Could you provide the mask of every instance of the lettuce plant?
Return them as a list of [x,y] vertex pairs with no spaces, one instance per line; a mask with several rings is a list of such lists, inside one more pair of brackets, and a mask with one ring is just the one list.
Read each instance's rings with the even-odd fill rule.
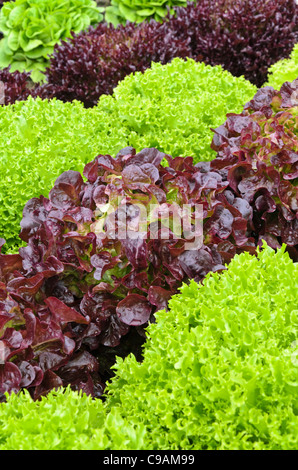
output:
[[148,340],[145,345],[143,363],[139,363],[131,356],[123,361],[119,359],[116,366],[116,378],[109,386],[108,410],[118,409],[126,423],[141,423],[146,426],[145,445],[150,449],[255,450],[296,449],[298,432],[297,403],[298,372],[297,361],[297,301],[298,265],[290,260],[283,248],[275,252],[267,247],[254,258],[247,254],[236,256],[231,262],[227,271],[209,275],[199,286],[193,281],[183,287],[180,294],[172,298],[169,303],[169,312],[162,311],[157,314],[157,322],[148,327]]
[[43,98],[51,98],[56,97],[64,101],[71,101],[75,99],[83,102],[86,107],[95,106],[102,94],[111,94],[118,83],[131,73],[138,71],[143,72],[150,67],[152,62],[168,63],[175,57],[187,57],[189,51],[187,40],[178,40],[173,32],[165,25],[154,21],[137,25],[131,23],[115,28],[104,23],[100,23],[96,28],[91,28],[87,31],[78,34],[68,41],[63,41],[61,45],[56,46],[48,68],[45,73],[46,77],[46,83],[35,90],[35,94]]
[[298,172],[298,134],[297,130],[298,116],[298,79],[293,82],[286,82],[278,92],[271,87],[265,87],[259,90],[253,99],[245,105],[243,112],[238,115],[233,113],[229,114],[225,123],[216,130],[212,144],[212,148],[217,151],[217,158],[211,162],[211,167],[225,173],[230,186],[238,196],[247,201],[253,209],[253,215],[254,235],[257,241],[264,239],[274,248],[280,247],[282,243],[286,243],[294,259],[298,261],[298,188],[297,184]]
[[[100,23],[98,27],[76,35],[71,40],[67,41],[56,47],[49,66],[46,71],[46,83],[36,89],[35,94],[44,98],[51,98],[56,97],[64,101],[79,100],[87,107],[95,106],[102,94],[108,94],[112,93],[118,82],[128,75],[137,71],[143,72],[150,67],[152,62],[166,64],[176,57],[184,58],[194,56],[197,60],[201,60],[196,52],[192,50],[192,40],[189,29],[189,35],[180,31],[178,19],[161,24],[154,21],[138,25],[130,24],[116,28]],[[162,81],[163,77],[156,77],[157,83],[157,89],[160,95],[164,93]],[[177,75],[186,73],[191,64],[188,64],[184,73],[180,67],[178,73],[171,79],[180,82],[181,78]],[[230,81],[234,83],[234,78],[230,75]],[[216,89],[213,93],[221,93]],[[196,87],[195,82],[191,87]]]
[[[176,156],[193,156],[195,162],[210,159],[217,154],[210,147],[213,133],[209,128],[218,126],[225,120],[227,112],[241,112],[243,105],[256,93],[256,88],[242,78],[233,77],[219,67],[213,68],[190,60],[174,59],[170,65],[155,64],[143,74],[137,73],[127,78],[118,88],[114,96],[103,96],[98,105],[91,109],[85,109],[79,102],[65,103],[58,100],[42,100],[29,97],[27,101],[0,107],[0,170],[1,178],[0,201],[0,235],[7,240],[6,248],[13,248],[19,244],[20,222],[24,205],[31,197],[47,196],[57,177],[65,170],[83,171],[84,165],[102,153],[116,154],[121,149],[127,146],[133,146],[138,151],[146,147],[155,147],[164,152]],[[212,93],[216,93],[216,101]]]
[[[35,403],[27,391],[17,394],[12,394],[9,398],[7,403],[0,404],[0,421],[1,425],[0,436],[0,450],[8,450],[14,448],[20,450],[53,450],[82,449],[92,441],[92,435],[98,422],[101,417],[105,418],[102,401],[93,399],[85,394],[73,392],[68,388],[64,390],[60,388]],[[18,427],[18,433],[14,432]],[[97,438],[100,438],[97,431]]]
[[0,31],[4,36],[0,43],[0,68],[11,66],[11,71],[32,72],[31,77],[35,82],[43,79],[42,71],[46,68],[49,56],[53,51],[55,46],[59,41],[71,36],[71,32],[78,32],[101,20],[102,16],[94,0],[67,0],[62,2],[58,0],[16,0],[4,4],[0,14]]
[[30,197],[38,197],[42,194],[47,195],[60,173],[68,169],[82,171],[85,164],[101,152],[113,151],[115,153],[124,146],[128,145],[125,135],[125,129],[112,119],[108,121],[104,112],[97,110],[96,115],[91,110],[87,110],[79,103],[63,103],[57,100],[44,101],[30,97],[26,102],[18,102],[11,106],[0,106],[0,138],[1,142],[0,159],[1,186],[0,193],[0,233],[7,241],[7,247],[12,248],[20,243],[19,235],[23,207]]
[[298,40],[298,3],[294,0],[268,0],[264,2],[257,0],[237,0],[233,1],[227,0],[201,0],[195,3],[189,2],[187,8],[179,7],[175,8],[175,14],[167,19],[168,27],[176,32],[178,38],[189,39],[191,52],[189,57],[213,65],[221,65],[235,76],[243,76],[259,87],[266,83],[269,66],[280,60],[288,57],[293,47]]
[[167,63],[175,57],[187,57],[212,65],[220,65],[234,76],[243,76],[259,87],[266,81],[269,66],[282,58],[287,57],[298,38],[297,6],[293,0],[271,0],[262,4],[257,0],[236,0],[236,5],[227,0],[217,0],[215,9],[213,0],[202,0],[196,3],[192,2],[186,7],[175,7],[175,15],[168,15],[162,25],[154,20],[136,25],[131,23],[117,28],[103,24],[74,36],[74,38],[56,47],[46,73],[46,85],[36,91],[43,98],[55,96],[63,100],[79,99],[88,107],[96,104],[101,94],[111,93],[119,81],[132,72],[145,70],[154,62]]
[[288,450],[297,448],[297,389],[298,379],[297,356],[297,300],[298,264],[291,261],[284,247],[276,252],[266,246],[254,257],[246,253],[234,257],[226,271],[211,274],[199,285],[192,281],[170,300],[168,311],[163,310],[156,313],[156,323],[150,323],[147,329],[147,340],[143,352],[143,363],[138,363],[132,355],[123,360],[119,358],[115,367],[115,376],[108,384],[104,402],[70,390],[61,388],[34,402],[28,392],[6,395],[7,403],[0,403],[0,449],[61,450],[89,449],[94,450],[154,450]]
[[160,22],[169,12],[173,13],[173,6],[186,6],[187,0],[134,0],[111,0],[111,4],[105,8],[105,21],[112,23],[115,27],[119,24],[125,24],[127,21],[136,23],[140,23],[146,20],[150,20],[152,18]]
[[290,56],[290,58],[279,61],[271,66],[269,70],[268,80],[267,85],[276,88],[274,89],[279,89],[282,85],[284,83],[288,81],[291,82],[298,78],[298,44],[296,44]]
[[195,163],[202,161],[209,161],[216,155],[210,147],[213,134],[211,128],[224,121],[227,113],[240,111],[247,100],[252,98],[256,91],[256,87],[242,77],[234,77],[219,66],[211,67],[202,63],[198,63],[191,59],[183,60],[175,57],[170,64],[163,65],[155,63],[143,73],[137,72],[126,77],[116,88],[112,97],[103,95],[98,103],[98,107],[116,115],[120,121],[125,123],[130,144],[135,148],[155,147],[164,152],[176,156],[193,156]]
[[[193,158],[171,157],[155,149],[144,149],[138,153],[130,147],[123,149],[115,158],[102,154],[84,168],[85,183],[79,172],[68,170],[58,177],[48,197],[31,198],[24,208],[20,236],[26,243],[17,254],[0,255],[0,316],[1,322],[0,339],[5,347],[3,364],[0,368],[0,392],[15,392],[28,387],[35,399],[55,387],[69,384],[94,396],[100,396],[106,379],[110,377],[110,367],[116,354],[121,357],[133,351],[140,360],[140,347],[144,339],[144,328],[153,319],[156,311],[167,307],[168,300],[189,277],[199,282],[208,272],[225,269],[223,261],[229,261],[236,252],[255,251],[254,240],[246,236],[250,229],[251,212],[248,204],[232,196],[220,174],[210,170],[208,166],[193,166]],[[185,221],[184,206],[190,207],[189,219]],[[195,220],[202,220],[203,228],[197,224]],[[189,224],[185,234],[184,224]],[[165,158],[167,165],[160,165]],[[146,210],[145,217],[140,205]]]
[[121,413],[117,410],[106,411],[102,400],[90,397],[80,391],[76,392],[67,387],[66,389],[59,387],[37,401],[33,401],[28,391],[22,391],[21,393],[8,396],[6,403],[0,403],[0,450],[97,450],[106,450],[110,449],[125,450],[136,450],[145,448],[145,427],[140,423],[129,423],[121,417]]
[[13,104],[17,100],[26,100],[30,93],[30,74],[25,72],[15,72],[11,73],[9,67],[4,69],[0,70],[0,83],[2,84],[0,100],[0,104],[4,105]]

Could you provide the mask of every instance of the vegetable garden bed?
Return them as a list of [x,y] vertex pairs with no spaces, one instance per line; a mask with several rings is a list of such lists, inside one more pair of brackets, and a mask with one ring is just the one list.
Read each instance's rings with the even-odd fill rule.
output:
[[32,450],[276,450],[297,449],[298,421],[297,303],[298,271],[298,6],[294,0],[210,0],[186,1],[116,0],[107,3],[84,0],[16,0],[1,3],[0,28],[0,174],[0,449]]

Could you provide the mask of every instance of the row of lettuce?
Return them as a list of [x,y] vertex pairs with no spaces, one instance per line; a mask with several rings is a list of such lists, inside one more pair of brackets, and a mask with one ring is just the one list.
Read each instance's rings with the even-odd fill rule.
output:
[[163,449],[194,450],[199,449],[280,450],[297,449],[298,414],[297,407],[298,362],[297,339],[297,292],[298,264],[293,262],[283,248],[275,252],[267,246],[256,257],[246,253],[234,256],[226,272],[208,275],[203,284],[197,285],[194,281],[182,287],[181,292],[170,300],[169,310],[158,311],[156,323],[151,323],[147,330],[148,340],[145,345],[143,363],[138,363],[132,354],[123,361],[120,357],[115,367],[116,375],[110,383],[105,401],[93,399],[89,396],[66,389],[54,391],[34,402],[27,391],[8,397],[7,403],[0,404],[0,449],[81,450],[106,450]]
[[[38,197],[42,194],[47,195],[60,173],[67,170],[83,171],[84,166],[98,155],[107,153],[114,156],[124,147],[131,146],[138,151],[144,148],[155,147],[161,151],[176,157],[194,156],[194,163],[213,160],[216,156],[216,150],[210,146],[216,128],[224,122],[228,113],[240,113],[243,109],[243,104],[251,100],[257,91],[256,87],[242,77],[234,77],[219,66],[211,67],[191,60],[174,59],[170,64],[164,65],[156,63],[144,73],[133,73],[120,83],[112,95],[103,95],[95,107],[86,110],[80,102],[64,103],[57,99],[47,100],[29,98],[23,102],[18,102],[11,106],[0,107],[1,176],[0,211],[0,232],[2,237],[6,239],[5,251],[14,251],[21,243],[19,236],[23,207],[31,197]],[[286,68],[276,64],[276,71],[272,76],[272,82],[277,85],[284,77],[289,75]],[[293,81],[291,98],[293,103],[287,103],[289,108],[295,105],[295,81]]]
[[[279,91],[267,86],[259,90],[243,78],[237,78],[219,68],[190,60],[176,59],[167,65],[155,64],[145,72],[129,76],[117,87],[113,96],[103,96],[97,106],[87,110],[82,104],[32,99],[1,108],[2,164],[6,193],[1,191],[2,223],[15,254],[0,254],[1,360],[0,388],[2,396],[0,445],[4,448],[56,448],[143,449],[294,448],[297,444],[297,362],[296,357],[297,315],[296,303],[298,246],[297,211],[297,81],[284,83]],[[119,196],[126,200],[125,213],[135,225],[141,216],[134,208],[134,200],[147,205],[153,201],[163,205],[191,203],[203,205],[203,246],[189,252],[183,237],[125,240],[111,235],[104,208]],[[157,230],[149,219],[147,233]],[[79,400],[85,408],[73,411]],[[79,392],[102,400],[92,400]],[[18,419],[18,432],[12,429]],[[40,438],[44,423],[46,433]],[[156,218],[163,223],[162,213]]]
[[242,112],[244,103],[252,98],[258,89],[245,79],[235,77],[218,67],[212,67],[190,60],[174,59],[170,64],[164,65],[156,63],[143,74],[139,72],[129,76],[119,84],[113,95],[103,95],[97,106],[87,109],[79,102],[65,103],[55,99],[45,100],[29,98],[23,102],[18,102],[11,106],[0,107],[1,175],[0,210],[0,232],[2,237],[6,239],[6,247],[12,249],[20,244],[19,234],[23,208],[30,197],[38,197],[42,194],[47,195],[60,173],[67,170],[83,171],[85,165],[100,154],[109,154],[115,156],[123,147],[132,146],[138,151],[144,148],[155,147],[161,151],[176,157],[194,156],[194,162],[209,161],[216,156],[216,152],[210,148],[213,134],[211,129],[219,126],[225,121],[227,112]]
[[[153,62],[168,63],[175,57],[190,58],[213,66],[220,65],[235,76],[242,76],[258,87],[266,83],[270,66],[283,59],[288,58],[294,46],[298,41],[298,6],[295,0],[271,0],[264,2],[257,0],[217,0],[215,8],[213,0],[201,0],[182,6],[185,2],[177,1],[173,11],[173,2],[166,1],[171,10],[162,21],[131,22],[114,26],[104,20],[94,1],[90,0],[67,0],[63,2],[56,0],[18,0],[4,4],[0,14],[0,31],[3,35],[0,45],[0,79],[5,85],[5,105],[26,98],[30,95],[45,98],[57,98],[63,101],[79,100],[87,107],[95,106],[102,94],[110,94],[121,80],[130,73],[138,71],[144,72]],[[151,2],[154,11],[161,11],[158,2]],[[144,20],[149,10],[144,8]]]

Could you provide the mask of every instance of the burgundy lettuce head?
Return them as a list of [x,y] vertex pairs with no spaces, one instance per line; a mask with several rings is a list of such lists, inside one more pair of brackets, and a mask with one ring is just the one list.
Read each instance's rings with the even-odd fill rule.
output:
[[101,155],[86,165],[83,175],[75,171],[68,171],[59,176],[47,199],[43,196],[29,200],[24,209],[20,237],[28,244],[13,255],[0,255],[0,339],[5,347],[4,363],[0,367],[0,393],[28,388],[35,399],[60,385],[70,385],[94,396],[101,395],[116,355],[123,357],[131,351],[140,359],[142,345],[145,339],[144,328],[152,321],[157,310],[166,309],[170,296],[176,293],[181,284],[191,278],[201,281],[208,272],[222,270],[235,254],[245,250],[255,251],[254,239],[247,236],[251,229],[252,212],[249,203],[228,187],[228,183],[218,171],[210,168],[210,163],[193,165],[193,158],[173,158],[154,149],[145,149],[137,154],[133,148],[125,148],[114,158],[108,155]]
[[196,60],[212,65],[220,65],[235,76],[243,76],[254,84],[260,87],[267,81],[268,68],[279,60],[288,57],[298,39],[298,3],[294,0],[267,0],[263,2],[259,0],[201,0],[196,2],[189,1],[187,7],[175,7],[175,15],[168,19],[168,27],[175,32],[177,39],[188,39],[190,46],[189,55]]
[[84,103],[85,107],[95,106],[102,94],[111,94],[118,83],[131,73],[138,71],[142,72],[151,66],[152,62],[168,63],[175,57],[185,58],[189,55],[188,38],[177,39],[175,33],[164,24],[153,20],[139,24],[129,23],[125,26],[120,25],[116,28],[105,23],[100,23],[96,28],[91,27],[86,31],[75,35],[70,39],[56,46],[48,68],[46,72],[47,83],[36,88],[33,95],[45,98],[51,98],[55,97],[63,101],[71,101],[75,99]]
[[211,147],[218,152],[217,157],[211,164],[212,169],[219,171],[227,180],[229,185],[238,196],[249,203],[253,210],[254,237],[259,244],[263,238],[274,248],[278,247],[285,242],[294,259],[298,260],[298,132],[298,79],[291,83],[287,82],[283,85],[280,91],[276,91],[271,87],[265,87],[259,90],[253,99],[245,105],[244,110],[241,114],[229,114],[225,123],[216,130]]
[[0,104],[8,105],[13,103],[18,100],[19,101],[26,100],[33,90],[33,86],[31,86],[30,81],[30,74],[25,72],[22,73],[17,71],[12,73],[10,71],[10,67],[0,70],[0,82],[2,82],[2,88],[0,88]]

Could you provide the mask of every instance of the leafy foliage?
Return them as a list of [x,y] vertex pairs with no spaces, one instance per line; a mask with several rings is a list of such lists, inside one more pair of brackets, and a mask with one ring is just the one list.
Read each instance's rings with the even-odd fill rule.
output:
[[[16,69],[30,71],[33,64],[37,69],[34,73],[41,80],[47,82],[44,86],[38,87],[34,95],[46,98],[56,97],[63,100],[79,99],[87,106],[95,106],[101,94],[111,93],[119,81],[132,72],[145,70],[154,62],[168,63],[175,57],[187,57],[212,65],[220,65],[235,76],[243,76],[259,87],[266,82],[269,67],[277,61],[288,57],[294,45],[298,40],[297,5],[294,0],[271,0],[261,3],[257,0],[236,0],[236,4],[228,0],[217,0],[215,5],[213,0],[202,0],[196,3],[190,2],[187,7],[175,7],[175,14],[166,16],[162,24],[153,20],[139,24],[129,23],[122,27],[115,28],[110,24],[100,23],[97,28],[91,27],[85,32],[80,32],[88,27],[82,24],[77,29],[73,28],[75,33],[69,41],[69,34],[53,41],[50,63],[47,51],[45,57],[28,59],[27,55],[36,51],[25,52],[27,64],[19,62],[24,56],[24,52],[16,52],[16,55],[5,56],[0,64],[6,66],[19,55],[17,65],[12,64],[12,71]],[[40,52],[43,46],[39,45],[35,50]],[[8,39],[4,38],[1,44],[5,45]],[[41,72],[46,71],[46,78]],[[88,17],[82,16],[80,21]],[[45,70],[44,63],[49,66]]]
[[281,450],[296,449],[298,424],[297,413],[297,389],[298,379],[297,356],[297,323],[296,294],[298,279],[298,265],[292,262],[283,247],[275,252],[266,246],[256,257],[246,254],[237,255],[223,273],[212,273],[199,285],[192,281],[170,300],[170,310],[156,313],[156,323],[148,325],[143,363],[138,363],[132,355],[116,362],[116,375],[108,385],[106,401],[93,400],[76,392],[59,390],[48,394],[39,401],[33,402],[28,392],[7,396],[7,403],[0,404],[0,449],[102,449],[106,450],[179,449]]
[[[261,88],[240,114],[228,114],[227,121],[215,131],[212,148],[218,152],[216,160],[194,164],[191,157],[171,157],[154,149],[144,149],[138,154],[130,147],[123,149],[115,158],[102,154],[84,168],[85,183],[77,171],[67,171],[58,178],[48,197],[32,198],[24,207],[20,238],[28,244],[15,255],[2,255],[0,259],[2,290],[3,340],[8,347],[7,360],[2,369],[2,392],[29,386],[35,398],[57,386],[70,384],[96,396],[101,394],[115,354],[125,356],[129,350],[139,356],[143,329],[159,309],[167,305],[168,300],[186,279],[202,280],[208,272],[222,270],[238,252],[247,251],[255,254],[255,247],[265,240],[272,248],[279,248],[284,242],[293,259],[298,260],[297,221],[297,107],[292,101],[297,91],[297,82],[284,84],[279,93],[270,87]],[[141,223],[141,214],[134,205],[140,202],[147,207],[156,202],[166,209],[170,203],[201,205],[203,209],[203,246],[190,252],[186,247],[185,239],[175,232],[173,222],[170,236],[152,238],[151,234],[161,229],[150,222],[163,222],[163,213],[150,217],[143,236],[139,235],[132,240],[123,239],[123,217],[135,228]],[[111,223],[111,214],[118,215],[116,226]],[[114,204],[118,197],[124,198],[125,204]],[[160,165],[165,157],[168,165]],[[113,210],[110,215],[107,206]]]
[[138,72],[125,78],[115,89],[113,97],[103,95],[97,107],[118,113],[118,119],[126,124],[130,145],[137,148],[155,147],[164,152],[176,156],[193,156],[195,163],[210,160],[215,154],[210,147],[212,136],[211,128],[224,121],[227,113],[242,109],[247,97],[251,98],[257,89],[242,77],[234,77],[219,66],[213,67],[201,63],[197,63],[191,59],[184,60],[176,58],[170,64],[162,65],[157,63],[143,73]]
[[157,21],[162,21],[169,11],[173,14],[173,6],[186,6],[187,0],[159,0],[155,1],[149,0],[111,0],[111,4],[105,8],[105,21],[112,23],[115,27],[119,24],[125,24],[127,21],[136,23],[140,23],[146,20],[153,18]]
[[267,80],[268,67],[279,60],[288,57],[294,45],[298,40],[298,4],[293,0],[270,0],[263,2],[256,0],[201,0],[195,3],[189,2],[186,8],[175,8],[176,14],[167,20],[168,27],[176,32],[178,38],[189,39],[191,48],[190,57],[212,65],[221,65],[235,76],[243,76],[260,88]]
[[26,100],[30,93],[29,77],[29,73],[24,72],[22,73],[18,72],[10,73],[9,67],[0,71],[0,82],[2,82],[3,89],[0,91],[3,93],[3,97],[1,93],[1,99],[0,104],[4,104],[6,105],[15,103],[16,100]]
[[4,4],[0,14],[0,30],[4,36],[0,44],[0,68],[11,66],[11,71],[30,72],[33,80],[38,81],[43,79],[42,71],[46,68],[48,57],[53,51],[56,44],[61,40],[71,36],[71,32],[78,32],[101,20],[102,16],[93,0],[67,0],[63,2],[59,0],[16,0]]
[[122,418],[118,410],[106,411],[102,400],[92,398],[81,392],[74,392],[69,387],[65,389],[59,388],[50,392],[46,397],[42,397],[37,401],[33,401],[28,391],[10,395],[6,403],[0,403],[0,450],[83,450],[132,449],[136,450],[144,448],[145,427],[140,423],[129,423]]
[[284,248],[275,254],[268,248],[256,258],[244,253],[234,258],[226,271],[221,274],[212,274],[199,286],[192,282],[181,289],[181,294],[170,299],[170,312],[158,312],[156,324],[148,326],[149,338],[145,346],[143,364],[138,364],[132,356],[123,361],[119,359],[117,363],[117,377],[109,387],[109,409],[119,408],[126,423],[139,422],[146,426],[146,446],[158,449],[295,449],[297,442],[297,398],[298,372],[296,355],[297,323],[296,294],[298,279],[298,265],[293,263],[285,253]]
[[[254,240],[246,237],[250,224],[251,213],[249,206],[237,198],[227,200],[225,196],[226,183],[218,173],[209,170],[208,166],[194,167],[191,158],[171,157],[154,149],[144,149],[138,153],[129,146],[114,158],[102,154],[84,168],[85,183],[79,171],[68,171],[59,176],[49,194],[49,198],[43,197],[30,199],[24,208],[20,236],[27,244],[19,250],[19,254],[0,255],[1,340],[5,347],[5,362],[0,368],[0,392],[15,392],[28,387],[35,399],[55,387],[69,384],[94,396],[101,395],[114,355],[123,356],[132,351],[140,358],[140,346],[143,342],[144,330],[156,311],[167,306],[168,300],[189,277],[199,281],[209,272],[224,269],[223,259],[229,261],[234,253],[246,250],[254,252]],[[186,221],[182,209],[187,203],[192,208],[188,225],[203,217],[204,227],[201,235],[201,225],[195,225],[188,235],[181,228]],[[168,166],[160,165],[165,157]],[[146,212],[145,218],[140,203]]]
[[138,71],[142,72],[151,66],[152,62],[168,63],[175,57],[187,57],[189,49],[186,41],[176,39],[174,33],[164,24],[152,21],[138,26],[132,23],[116,28],[101,22],[95,29],[91,28],[86,32],[82,32],[67,41],[56,47],[49,66],[46,71],[46,83],[35,90],[34,94],[46,99],[55,97],[64,101],[71,101],[75,99],[82,101],[86,107],[95,106],[102,94],[111,94],[118,83],[131,73]]
[[240,115],[230,114],[224,124],[217,129],[211,147],[218,152],[217,158],[211,162],[211,168],[218,170],[225,174],[230,187],[234,190],[237,195],[247,201],[253,209],[253,216],[254,234],[257,240],[265,239],[272,248],[280,247],[281,243],[286,243],[294,259],[298,261],[298,188],[297,184],[298,172],[298,125],[298,79],[293,82],[286,82],[278,92],[271,87],[265,87],[259,90],[253,99],[245,105],[244,110]]
[[136,25],[129,22],[126,26],[116,28],[103,24],[74,36],[70,41],[64,42],[56,47],[49,67],[46,71],[46,84],[36,89],[36,94],[44,98],[56,97],[65,101],[76,99],[83,101],[86,106],[95,106],[101,94],[110,94],[119,81],[132,72],[145,70],[154,62],[168,63],[175,57],[187,57],[212,65],[221,65],[235,76],[243,76],[259,87],[266,81],[268,67],[281,58],[287,57],[298,38],[297,6],[294,0],[271,0],[262,4],[257,0],[237,0],[235,4],[227,0],[217,0],[215,9],[213,0],[202,0],[196,3],[190,2],[186,8],[175,8],[175,15],[168,15],[162,24],[153,20]]
[[[95,430],[100,418],[104,419],[102,400],[93,400],[85,394],[73,392],[68,388],[67,390],[60,389],[49,394],[46,398],[42,397],[38,402],[34,402],[27,391],[17,394],[12,394],[7,403],[0,404],[0,421],[1,425],[0,436],[0,450],[7,450],[15,448],[19,450],[53,450],[80,449],[88,446],[92,439],[92,435],[94,431],[98,440],[100,432]],[[16,433],[16,427],[18,427],[18,433]]]
[[143,74],[138,73],[125,79],[117,89],[114,96],[103,96],[98,105],[91,109],[86,109],[78,102],[66,103],[56,100],[29,99],[24,103],[17,103],[12,106],[0,107],[0,167],[1,179],[0,202],[0,235],[7,240],[7,247],[11,248],[19,244],[20,221],[24,204],[32,197],[46,196],[61,172],[68,170],[83,171],[84,165],[100,154],[108,153],[114,156],[122,147],[133,146],[138,151],[146,147],[155,147],[174,156],[194,156],[195,162],[210,159],[217,154],[209,148],[212,137],[211,127],[220,125],[225,119],[227,112],[240,112],[245,102],[253,97],[257,89],[242,78],[233,77],[219,67],[213,68],[190,60],[174,59],[171,64],[165,65],[155,64]]
[[284,83],[288,81],[291,82],[298,78],[298,44],[296,44],[291,54],[290,58],[279,61],[270,67],[269,72],[268,81],[267,85],[274,87],[275,89],[279,89],[282,85]]
[[19,102],[11,106],[0,106],[0,131],[1,146],[0,171],[1,175],[0,206],[0,233],[7,241],[8,246],[12,247],[19,242],[20,223],[23,207],[30,197],[39,197],[41,193],[46,195],[61,172],[68,169],[82,171],[85,164],[99,153],[107,140],[111,148],[117,150],[127,143],[120,128],[108,138],[108,130],[111,124],[105,125],[105,115],[98,112],[96,118],[91,111],[86,111],[80,103],[65,103],[55,100],[50,101],[34,100],[30,97],[26,102]]

